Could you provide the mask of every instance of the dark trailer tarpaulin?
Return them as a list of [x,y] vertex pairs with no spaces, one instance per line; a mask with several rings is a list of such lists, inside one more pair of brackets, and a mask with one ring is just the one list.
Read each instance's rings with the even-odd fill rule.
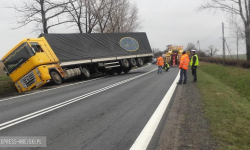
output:
[[93,33],[89,34],[85,33],[81,34],[80,33],[72,34],[43,34],[43,35],[61,62],[66,62],[70,61],[83,60],[101,58],[115,57],[122,56],[135,55],[144,54],[148,54],[152,53],[152,52],[146,33],[140,33]]

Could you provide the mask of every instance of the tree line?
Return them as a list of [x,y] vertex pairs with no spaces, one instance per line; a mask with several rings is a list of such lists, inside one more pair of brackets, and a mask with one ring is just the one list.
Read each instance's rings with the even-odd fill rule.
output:
[[138,8],[136,4],[132,4],[129,0],[23,0],[18,4],[13,4],[13,6],[8,7],[16,10],[17,18],[17,26],[15,29],[23,27],[29,24],[35,25],[33,31],[39,31],[43,33],[49,33],[50,29],[57,26],[61,25],[65,25],[68,27],[76,27],[79,33],[110,33],[127,32],[131,32],[138,31],[141,27],[141,22],[138,13]]
[[[194,43],[189,42],[187,45],[187,47],[183,50],[191,52],[191,50],[196,50],[197,55],[200,57],[212,57],[217,54],[218,50],[219,51],[216,47],[212,45],[208,46],[208,48],[207,49],[199,50],[197,48]],[[162,51],[158,48],[152,48],[152,49],[154,56],[155,57],[162,56],[162,54],[167,54],[165,53],[169,51],[167,49],[163,51]]]

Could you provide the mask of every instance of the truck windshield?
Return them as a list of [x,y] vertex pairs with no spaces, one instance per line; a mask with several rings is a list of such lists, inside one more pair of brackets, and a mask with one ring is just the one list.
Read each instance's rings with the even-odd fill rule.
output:
[[7,72],[10,73],[11,73],[20,66],[31,57],[35,54],[31,49],[29,45],[27,44],[29,43],[24,43],[20,46],[7,57],[3,60],[3,62],[5,66]]

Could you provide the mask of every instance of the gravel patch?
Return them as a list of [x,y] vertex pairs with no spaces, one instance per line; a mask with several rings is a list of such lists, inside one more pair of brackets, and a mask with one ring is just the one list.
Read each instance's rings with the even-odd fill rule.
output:
[[175,98],[172,106],[169,113],[158,144],[157,150],[211,150],[218,149],[218,146],[214,139],[211,136],[209,130],[209,122],[204,117],[204,111],[199,90],[195,85],[196,84],[192,82],[193,78],[191,74],[191,69],[188,72],[188,81],[186,85],[178,85]]

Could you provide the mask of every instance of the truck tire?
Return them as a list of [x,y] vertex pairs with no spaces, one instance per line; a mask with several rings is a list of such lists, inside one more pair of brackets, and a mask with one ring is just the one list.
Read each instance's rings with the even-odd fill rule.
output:
[[90,73],[88,69],[84,67],[82,67],[81,70],[82,72],[81,77],[82,79],[86,79],[90,78]]
[[123,59],[122,61],[121,59],[122,67],[124,68],[128,68],[129,66],[129,61],[127,59]]
[[128,68],[123,69],[123,71],[126,75],[131,69],[130,67]]
[[130,64],[131,67],[135,67],[136,65],[136,60],[132,58],[132,59],[129,60]]
[[59,85],[62,83],[62,79],[60,75],[57,71],[51,71],[50,73],[51,79],[54,84]]
[[137,61],[137,66],[139,66],[139,67],[143,65],[144,63],[142,59],[143,58],[138,58]]

